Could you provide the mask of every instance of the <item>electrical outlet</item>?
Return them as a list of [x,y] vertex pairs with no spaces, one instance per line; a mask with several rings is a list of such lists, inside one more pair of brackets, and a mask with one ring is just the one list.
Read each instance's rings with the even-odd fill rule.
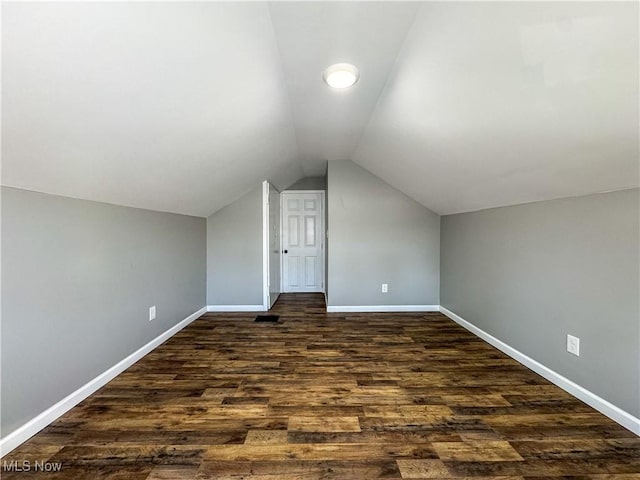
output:
[[567,335],[567,351],[572,354],[579,356],[580,339],[577,337],[571,335]]
[[383,283],[381,287],[382,294],[383,293],[388,293],[388,284],[384,283]]
[[156,306],[154,305],[149,308],[149,321],[151,321],[156,319]]

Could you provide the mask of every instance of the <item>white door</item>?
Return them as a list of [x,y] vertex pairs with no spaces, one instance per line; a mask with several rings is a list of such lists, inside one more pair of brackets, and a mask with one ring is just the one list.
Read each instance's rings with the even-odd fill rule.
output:
[[324,292],[324,227],[323,206],[324,196],[323,192],[284,192],[281,197],[282,205],[282,262],[283,292]]
[[271,185],[269,185],[268,195],[269,211],[269,278],[268,282],[269,286],[269,308],[271,308],[279,296],[281,287],[280,272],[280,207],[280,193]]

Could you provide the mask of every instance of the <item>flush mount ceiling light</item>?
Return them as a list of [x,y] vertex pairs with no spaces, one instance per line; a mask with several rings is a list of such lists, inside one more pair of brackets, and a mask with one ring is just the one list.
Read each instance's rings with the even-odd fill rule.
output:
[[359,80],[359,70],[354,66],[347,63],[337,63],[329,67],[324,71],[323,78],[326,83],[333,88],[338,89],[344,89],[352,86]]

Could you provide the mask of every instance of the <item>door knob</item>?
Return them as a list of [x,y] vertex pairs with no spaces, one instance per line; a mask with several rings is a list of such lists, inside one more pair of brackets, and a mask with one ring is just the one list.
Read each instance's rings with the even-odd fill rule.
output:
[[283,253],[287,254],[288,252],[288,250],[286,249],[282,251],[284,252]]

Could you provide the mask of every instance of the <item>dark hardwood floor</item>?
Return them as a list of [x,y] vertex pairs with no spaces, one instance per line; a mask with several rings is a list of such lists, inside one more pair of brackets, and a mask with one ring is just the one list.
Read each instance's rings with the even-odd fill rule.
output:
[[[31,472],[3,472],[2,480],[29,478],[153,480],[164,479],[376,479],[466,478],[537,479],[545,477],[583,479],[624,480],[640,479],[640,439],[466,331],[440,314],[326,314],[322,294],[283,295],[273,310],[282,317],[279,324],[253,323],[254,314],[206,314],[2,460],[5,466],[12,460],[33,462]],[[54,473],[33,472],[34,461],[61,463],[61,471]]]

